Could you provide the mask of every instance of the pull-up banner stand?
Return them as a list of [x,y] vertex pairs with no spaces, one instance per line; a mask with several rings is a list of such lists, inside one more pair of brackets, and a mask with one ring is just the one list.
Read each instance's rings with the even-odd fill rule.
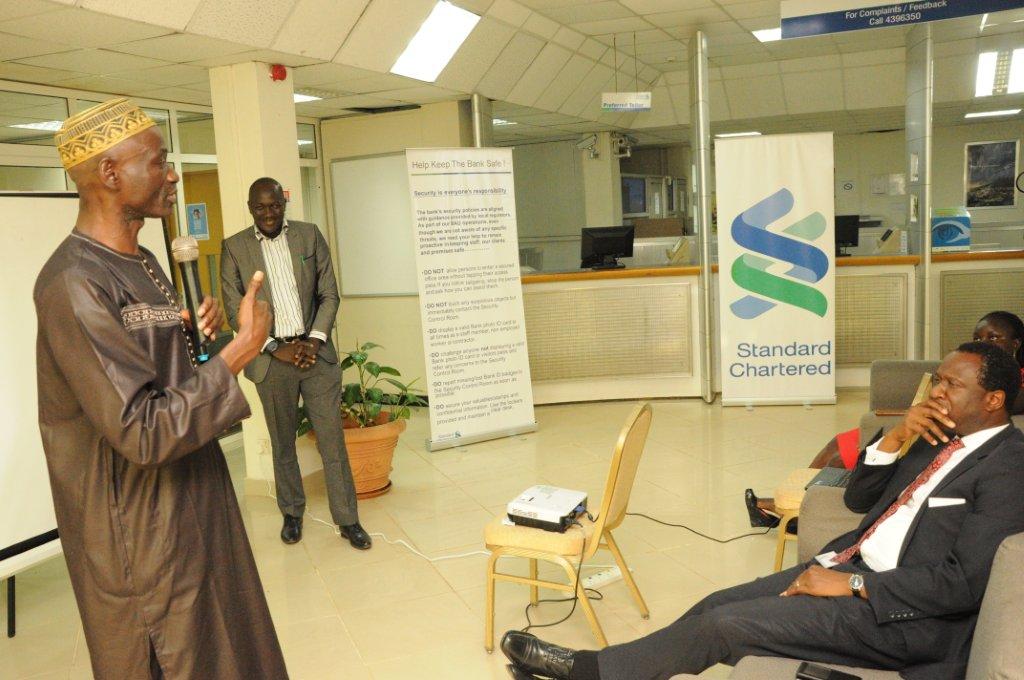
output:
[[833,133],[814,133],[715,140],[719,257],[722,405],[835,403],[834,242]]
[[786,39],[872,28],[893,27],[1014,9],[1024,7],[1024,0],[917,0],[905,2],[889,2],[877,0],[781,0],[781,38]]
[[427,448],[435,450],[536,430],[527,347],[518,248],[511,150],[492,148],[449,148],[445,149],[408,149],[406,155],[411,197],[423,338],[426,357],[431,435]]

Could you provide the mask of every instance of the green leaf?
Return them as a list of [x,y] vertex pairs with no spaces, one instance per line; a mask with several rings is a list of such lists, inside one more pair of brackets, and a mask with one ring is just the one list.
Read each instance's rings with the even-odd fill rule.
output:
[[402,408],[394,414],[393,420],[406,419],[410,418],[411,412],[408,406]]
[[409,405],[414,406],[425,406],[426,402],[421,398],[419,396],[410,394],[405,402]]
[[381,373],[396,376],[400,376],[400,372],[396,369],[388,366],[378,366],[379,373]]
[[378,363],[370,361],[365,364],[365,368],[373,377],[378,377],[381,371],[382,367]]
[[362,401],[362,386],[358,383],[350,383],[345,385],[344,384],[342,398],[345,405],[350,407],[353,405]]
[[381,411],[381,403],[368,403],[370,404],[365,404],[366,408],[366,412],[367,418],[370,422],[367,424],[371,424],[374,422]]
[[384,348],[376,343],[368,342],[363,344],[360,348],[361,351],[366,352],[374,348]]
[[380,388],[368,388],[365,393],[364,402],[370,402],[379,404],[383,401],[384,393]]
[[367,352],[350,352],[349,355],[354,363],[358,366],[362,366],[367,360]]
[[354,364],[354,363],[350,355],[348,355],[341,361],[340,366],[341,370],[343,371],[348,368],[351,368]]
[[400,382],[391,378],[385,378],[384,380],[399,389],[404,393],[408,391],[408,387]]

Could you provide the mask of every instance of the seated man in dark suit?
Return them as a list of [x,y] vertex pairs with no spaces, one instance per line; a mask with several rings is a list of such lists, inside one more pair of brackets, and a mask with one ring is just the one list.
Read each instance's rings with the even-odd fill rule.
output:
[[[1015,360],[997,346],[971,341],[947,356],[936,372],[929,400],[910,409],[903,421],[861,454],[844,497],[849,509],[867,514],[857,529],[832,541],[812,562],[712,594],[666,628],[635,641],[595,652],[564,649],[515,630],[507,632],[501,643],[514,677],[580,680],[663,680],[680,673],[697,673],[719,662],[734,663],[746,655],[793,657],[822,662],[901,670],[905,678],[964,678],[973,631],[997,546],[1008,536],[1024,530],[1024,434],[1011,425],[1008,410],[1020,388],[1020,370]],[[904,457],[898,455],[904,443],[919,435]]]

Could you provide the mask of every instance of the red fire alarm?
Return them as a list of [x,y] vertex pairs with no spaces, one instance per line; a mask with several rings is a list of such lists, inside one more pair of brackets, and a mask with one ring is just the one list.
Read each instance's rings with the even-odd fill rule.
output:
[[270,68],[270,76],[273,81],[282,81],[287,79],[287,68],[281,64],[273,64]]

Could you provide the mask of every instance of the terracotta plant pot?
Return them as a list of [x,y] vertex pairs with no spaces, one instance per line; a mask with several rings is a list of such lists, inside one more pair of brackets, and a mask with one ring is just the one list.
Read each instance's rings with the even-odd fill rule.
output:
[[345,442],[354,479],[358,499],[372,498],[388,492],[391,487],[390,475],[394,451],[397,445],[399,436],[406,428],[405,420],[388,421],[388,414],[381,414],[377,421],[378,425],[359,428],[354,420],[346,418],[343,427]]

